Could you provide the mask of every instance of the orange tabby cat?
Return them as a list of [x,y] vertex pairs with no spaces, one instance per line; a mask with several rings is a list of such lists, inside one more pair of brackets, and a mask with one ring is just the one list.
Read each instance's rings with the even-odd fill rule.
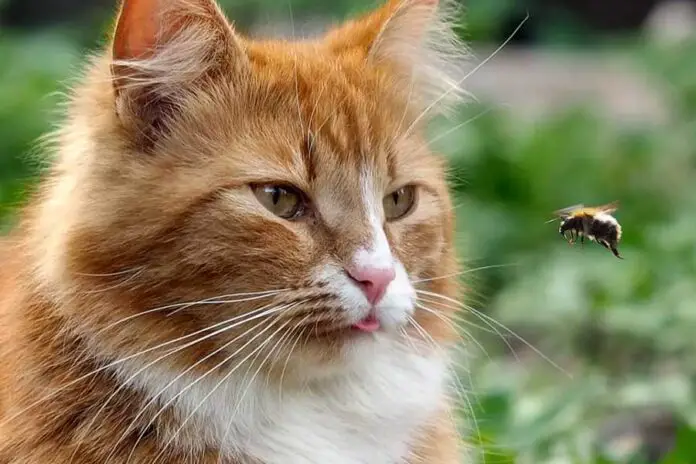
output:
[[[109,52],[95,59],[84,80],[72,93],[68,115],[57,137],[57,156],[53,167],[1,251],[0,290],[0,464],[210,463],[445,464],[459,463],[459,441],[451,417],[447,349],[456,341],[448,302],[457,297],[452,208],[446,187],[444,161],[428,149],[423,129],[431,116],[462,96],[446,70],[461,48],[447,26],[439,0],[396,0],[311,42],[253,41],[238,35],[212,0],[124,0]],[[436,312],[418,303],[421,296],[440,303]]]

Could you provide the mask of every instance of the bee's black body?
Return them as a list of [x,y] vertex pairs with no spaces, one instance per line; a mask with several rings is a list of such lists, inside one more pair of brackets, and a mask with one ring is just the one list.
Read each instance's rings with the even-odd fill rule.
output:
[[581,206],[569,208],[562,210],[558,213],[561,219],[561,223],[559,229],[559,233],[567,239],[571,244],[579,237],[582,244],[586,236],[590,241],[595,241],[609,250],[618,258],[622,258],[619,253],[617,247],[622,235],[622,230],[617,220],[609,214],[617,208],[615,203],[603,207],[593,208],[585,208]]

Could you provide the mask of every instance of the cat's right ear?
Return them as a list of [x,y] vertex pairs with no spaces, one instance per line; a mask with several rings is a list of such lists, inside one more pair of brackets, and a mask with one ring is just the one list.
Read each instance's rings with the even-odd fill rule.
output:
[[153,143],[189,96],[194,92],[210,84],[210,80],[224,76],[228,78],[244,69],[248,62],[242,46],[229,23],[214,0],[122,0],[121,7],[112,42],[112,63],[111,68],[117,113],[123,124],[144,144]]

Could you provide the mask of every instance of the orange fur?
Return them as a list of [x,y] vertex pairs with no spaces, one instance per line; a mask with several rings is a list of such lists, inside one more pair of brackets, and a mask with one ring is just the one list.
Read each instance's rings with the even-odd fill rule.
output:
[[[322,39],[302,42],[254,41],[237,35],[211,0],[125,0],[110,51],[94,59],[82,83],[73,92],[69,112],[57,138],[57,155],[52,169],[23,212],[22,221],[0,250],[0,350],[0,464],[102,464],[110,455],[112,462],[149,463],[158,455],[166,463],[217,462],[219,450],[209,443],[195,449],[185,444],[199,443],[197,423],[185,423],[172,405],[155,418],[161,404],[147,405],[146,393],[124,384],[107,364],[132,356],[141,366],[158,359],[169,347],[147,350],[253,310],[266,303],[302,298],[304,302],[283,316],[304,339],[294,350],[280,345],[276,362],[262,371],[269,381],[301,382],[303,364],[308,358],[328,368],[340,366],[342,350],[351,335],[333,330],[341,319],[340,304],[310,280],[313,271],[330,260],[344,266],[370,232],[359,199],[361,173],[368,168],[376,189],[385,194],[408,183],[419,186],[418,208],[407,220],[384,224],[390,247],[414,280],[451,275],[458,270],[453,247],[453,220],[442,159],[429,151],[424,139],[422,112],[435,105],[417,79],[433,77],[420,60],[439,51],[426,47],[426,28],[440,28],[435,0],[392,0],[376,12],[337,28]],[[247,185],[262,183],[293,184],[310,196],[317,213],[303,221],[289,222],[269,216],[257,203]],[[412,440],[413,463],[451,464],[456,462],[457,439],[445,411]],[[193,345],[158,363],[172,372],[182,372],[237,336],[239,346],[250,337],[237,328]],[[450,320],[453,310],[443,309],[439,316],[418,310],[414,317],[440,349],[457,341]],[[291,288],[266,300],[214,306],[185,305],[170,313],[149,309],[229,294]],[[419,288],[457,299],[456,277],[419,283]],[[204,374],[225,358],[221,353],[196,366],[192,374]],[[183,445],[162,446],[176,430]],[[242,453],[226,462],[256,462]],[[412,326],[407,332],[416,339],[420,334]]]

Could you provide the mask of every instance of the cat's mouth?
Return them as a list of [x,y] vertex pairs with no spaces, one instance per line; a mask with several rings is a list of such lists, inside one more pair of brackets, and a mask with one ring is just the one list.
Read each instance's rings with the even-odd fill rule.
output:
[[354,331],[366,333],[374,333],[380,330],[382,326],[381,322],[379,320],[374,313],[371,312],[368,316],[356,323],[351,326],[351,329]]
[[384,326],[374,312],[371,312],[362,319],[354,323],[330,325],[322,328],[315,326],[312,332],[316,338],[322,339],[337,340],[344,337],[349,337],[364,334],[373,334],[382,331]]

